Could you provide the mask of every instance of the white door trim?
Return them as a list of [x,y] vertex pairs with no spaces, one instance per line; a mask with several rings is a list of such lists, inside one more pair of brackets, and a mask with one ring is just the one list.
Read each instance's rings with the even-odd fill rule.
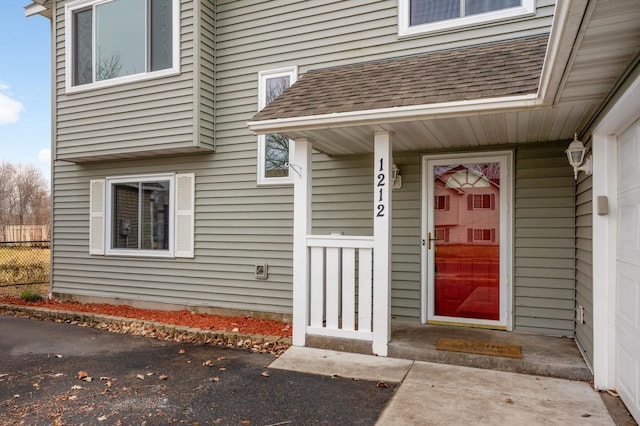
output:
[[593,202],[593,260],[593,354],[594,388],[599,389],[614,389],[616,385],[615,373],[616,369],[615,330],[616,295],[617,217],[618,211],[617,200],[618,180],[617,135],[621,133],[640,117],[640,77],[637,77],[622,95],[594,130],[592,135],[593,171],[592,191],[594,200],[603,195],[608,201],[608,215],[597,215],[597,203]]
[[[513,151],[492,151],[490,152],[471,152],[451,154],[423,155],[421,166],[422,171],[421,182],[422,186],[421,207],[421,322],[425,323],[432,318],[462,325],[495,327],[511,330],[513,325],[512,305],[513,293],[512,289],[513,281],[512,254],[513,230],[512,226],[513,220],[512,198],[513,184]],[[443,317],[439,318],[433,316],[433,297],[429,278],[433,272],[430,267],[432,258],[430,252],[427,248],[427,236],[429,232],[433,233],[433,209],[428,207],[431,203],[433,183],[433,175],[430,165],[440,163],[445,164],[449,159],[467,163],[474,162],[501,162],[500,221],[500,321],[455,318],[451,319]]]

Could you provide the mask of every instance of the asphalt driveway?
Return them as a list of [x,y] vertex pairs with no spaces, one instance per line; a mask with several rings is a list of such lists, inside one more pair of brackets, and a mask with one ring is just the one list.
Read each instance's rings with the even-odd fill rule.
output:
[[314,375],[267,368],[275,356],[194,343],[172,342],[108,332],[73,325],[5,316],[0,317],[0,424],[55,425],[164,425],[168,424],[275,425],[335,424],[346,425],[373,425],[395,390],[394,386],[380,387],[377,382],[357,381],[336,377]]

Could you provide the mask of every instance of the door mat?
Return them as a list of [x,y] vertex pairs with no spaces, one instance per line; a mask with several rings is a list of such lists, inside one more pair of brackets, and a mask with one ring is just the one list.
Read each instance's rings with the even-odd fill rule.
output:
[[518,345],[507,344],[485,341],[478,341],[465,339],[449,338],[440,338],[436,344],[436,349],[440,350],[475,354],[522,359],[522,354],[521,347]]

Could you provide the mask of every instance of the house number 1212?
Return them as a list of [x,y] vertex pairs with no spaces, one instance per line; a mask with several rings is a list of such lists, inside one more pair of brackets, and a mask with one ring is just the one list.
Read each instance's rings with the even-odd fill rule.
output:
[[384,203],[383,192],[386,185],[386,173],[384,169],[383,163],[383,159],[380,157],[379,164],[379,172],[377,176],[376,192],[378,196],[378,203],[376,207],[376,217],[384,217],[386,207]]

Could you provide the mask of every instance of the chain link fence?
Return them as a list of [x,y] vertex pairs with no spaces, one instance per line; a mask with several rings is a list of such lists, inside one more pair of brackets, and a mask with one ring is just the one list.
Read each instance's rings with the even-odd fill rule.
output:
[[50,277],[50,241],[46,240],[40,241],[14,242],[0,242],[0,287],[19,286],[35,284],[49,283]]

